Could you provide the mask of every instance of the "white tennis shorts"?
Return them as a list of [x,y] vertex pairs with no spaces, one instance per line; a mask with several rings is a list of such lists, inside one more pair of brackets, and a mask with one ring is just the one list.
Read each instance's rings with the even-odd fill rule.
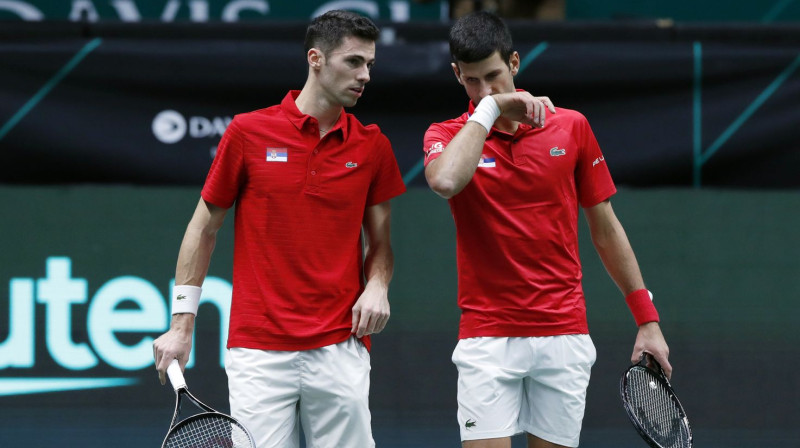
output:
[[231,414],[251,431],[259,448],[300,448],[299,428],[302,424],[307,448],[375,447],[370,424],[371,418],[368,406],[370,355],[362,343],[353,337],[344,342],[308,351],[271,351],[237,348],[229,349],[226,356],[226,372],[228,376]]
[[458,342],[452,358],[458,369],[458,420],[462,441],[508,437],[525,431],[552,443],[573,447],[578,446],[591,367],[596,360],[596,350],[589,335],[564,335],[548,337],[486,337],[463,339]]

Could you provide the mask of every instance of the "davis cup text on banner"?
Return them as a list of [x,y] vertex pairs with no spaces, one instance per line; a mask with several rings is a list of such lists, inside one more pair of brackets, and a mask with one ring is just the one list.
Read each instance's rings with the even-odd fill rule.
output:
[[[44,334],[47,352],[54,362],[65,369],[76,371],[92,369],[102,362],[114,368],[127,371],[153,368],[152,337],[166,330],[169,324],[169,304],[161,293],[150,281],[134,276],[121,276],[105,282],[90,299],[88,295],[89,286],[86,279],[72,277],[72,261],[69,257],[53,256],[46,259],[46,274],[44,278],[12,278],[9,283],[8,336],[0,345],[0,368],[34,369],[41,354],[36,352],[35,337]],[[209,276],[204,283],[200,304],[214,304],[220,314],[219,365],[223,366],[227,336],[232,286],[227,280]],[[85,321],[88,341],[73,341],[74,323]],[[117,337],[117,333],[140,334],[135,343],[124,343]],[[44,306],[44,322],[36,322],[36,306]],[[195,355],[193,350],[187,367],[193,366]],[[170,291],[174,285],[174,279],[169,286]],[[44,324],[43,332],[37,325]]]
[[105,21],[139,22],[157,20],[163,22],[189,21],[194,22],[236,22],[248,20],[306,20],[332,9],[348,9],[376,19],[389,20],[393,22],[406,22],[417,19],[443,20],[450,16],[447,0],[423,2],[412,0],[308,0],[301,2],[290,2],[271,0],[164,0],[156,1],[132,0],[0,0],[0,21],[8,19],[30,21],[57,20],[86,21],[92,22]]
[[168,109],[161,111],[155,115],[151,124],[151,130],[156,139],[165,144],[173,144],[181,141],[188,134],[192,138],[197,139],[221,137],[224,133],[231,122],[232,118],[228,116],[219,116],[210,118],[201,116],[190,116],[187,120],[183,114],[175,110]]

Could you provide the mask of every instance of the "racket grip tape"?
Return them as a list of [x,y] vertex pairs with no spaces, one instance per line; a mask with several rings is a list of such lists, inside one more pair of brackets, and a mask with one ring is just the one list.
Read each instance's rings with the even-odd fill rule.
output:
[[171,383],[173,387],[176,391],[181,388],[185,388],[186,384],[184,376],[179,363],[177,359],[173,359],[167,369],[167,374]]
[[636,322],[637,327],[649,322],[659,322],[659,315],[652,301],[652,293],[646,289],[639,289],[627,295],[625,300]]

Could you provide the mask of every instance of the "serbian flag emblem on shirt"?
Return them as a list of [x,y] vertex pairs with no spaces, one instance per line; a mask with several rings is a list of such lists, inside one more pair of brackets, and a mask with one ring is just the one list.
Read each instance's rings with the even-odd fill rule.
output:
[[482,167],[491,168],[496,167],[496,165],[495,158],[486,156],[482,154],[479,162],[478,167]]
[[266,153],[266,162],[288,162],[288,153],[287,148],[269,148],[268,146]]

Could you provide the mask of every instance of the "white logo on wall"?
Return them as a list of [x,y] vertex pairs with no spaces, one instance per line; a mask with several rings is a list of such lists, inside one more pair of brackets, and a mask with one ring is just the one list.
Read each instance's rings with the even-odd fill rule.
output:
[[179,112],[174,110],[165,110],[160,112],[154,117],[151,128],[154,135],[161,142],[167,144],[172,144],[180,142],[187,136],[198,139],[202,138],[221,137],[232,120],[230,117],[214,117],[192,116],[187,119]]
[[[8,335],[0,344],[0,370],[14,368],[19,377],[0,377],[0,396],[133,385],[137,378],[125,377],[101,378],[91,374],[91,370],[102,364],[123,371],[135,371],[153,368],[152,347],[154,336],[166,331],[169,324],[171,290],[174,285],[174,279],[168,286],[169,294],[166,299],[157,287],[146,279],[130,275],[109,279],[99,287],[93,296],[88,293],[91,289],[87,279],[73,276],[71,257],[54,256],[46,258],[44,278],[16,277],[9,280],[9,301],[7,310],[0,310],[0,316],[7,321]],[[232,289],[230,281],[215,277],[206,277],[200,302],[216,306],[220,316],[219,343],[217,351],[204,352],[213,355],[223,367]],[[72,377],[37,379],[24,371],[52,363],[71,371],[89,371],[85,378]],[[75,317],[85,315],[85,328],[72,328],[84,321]],[[39,349],[37,339],[42,336],[46,350]],[[193,348],[187,367],[194,364],[195,352]],[[128,338],[119,338],[127,332]],[[119,307],[124,302],[130,306]]]
[[172,110],[165,110],[156,115],[152,123],[152,130],[156,138],[163,143],[172,144],[182,140],[186,133],[187,125],[186,121],[182,115],[176,111]]

